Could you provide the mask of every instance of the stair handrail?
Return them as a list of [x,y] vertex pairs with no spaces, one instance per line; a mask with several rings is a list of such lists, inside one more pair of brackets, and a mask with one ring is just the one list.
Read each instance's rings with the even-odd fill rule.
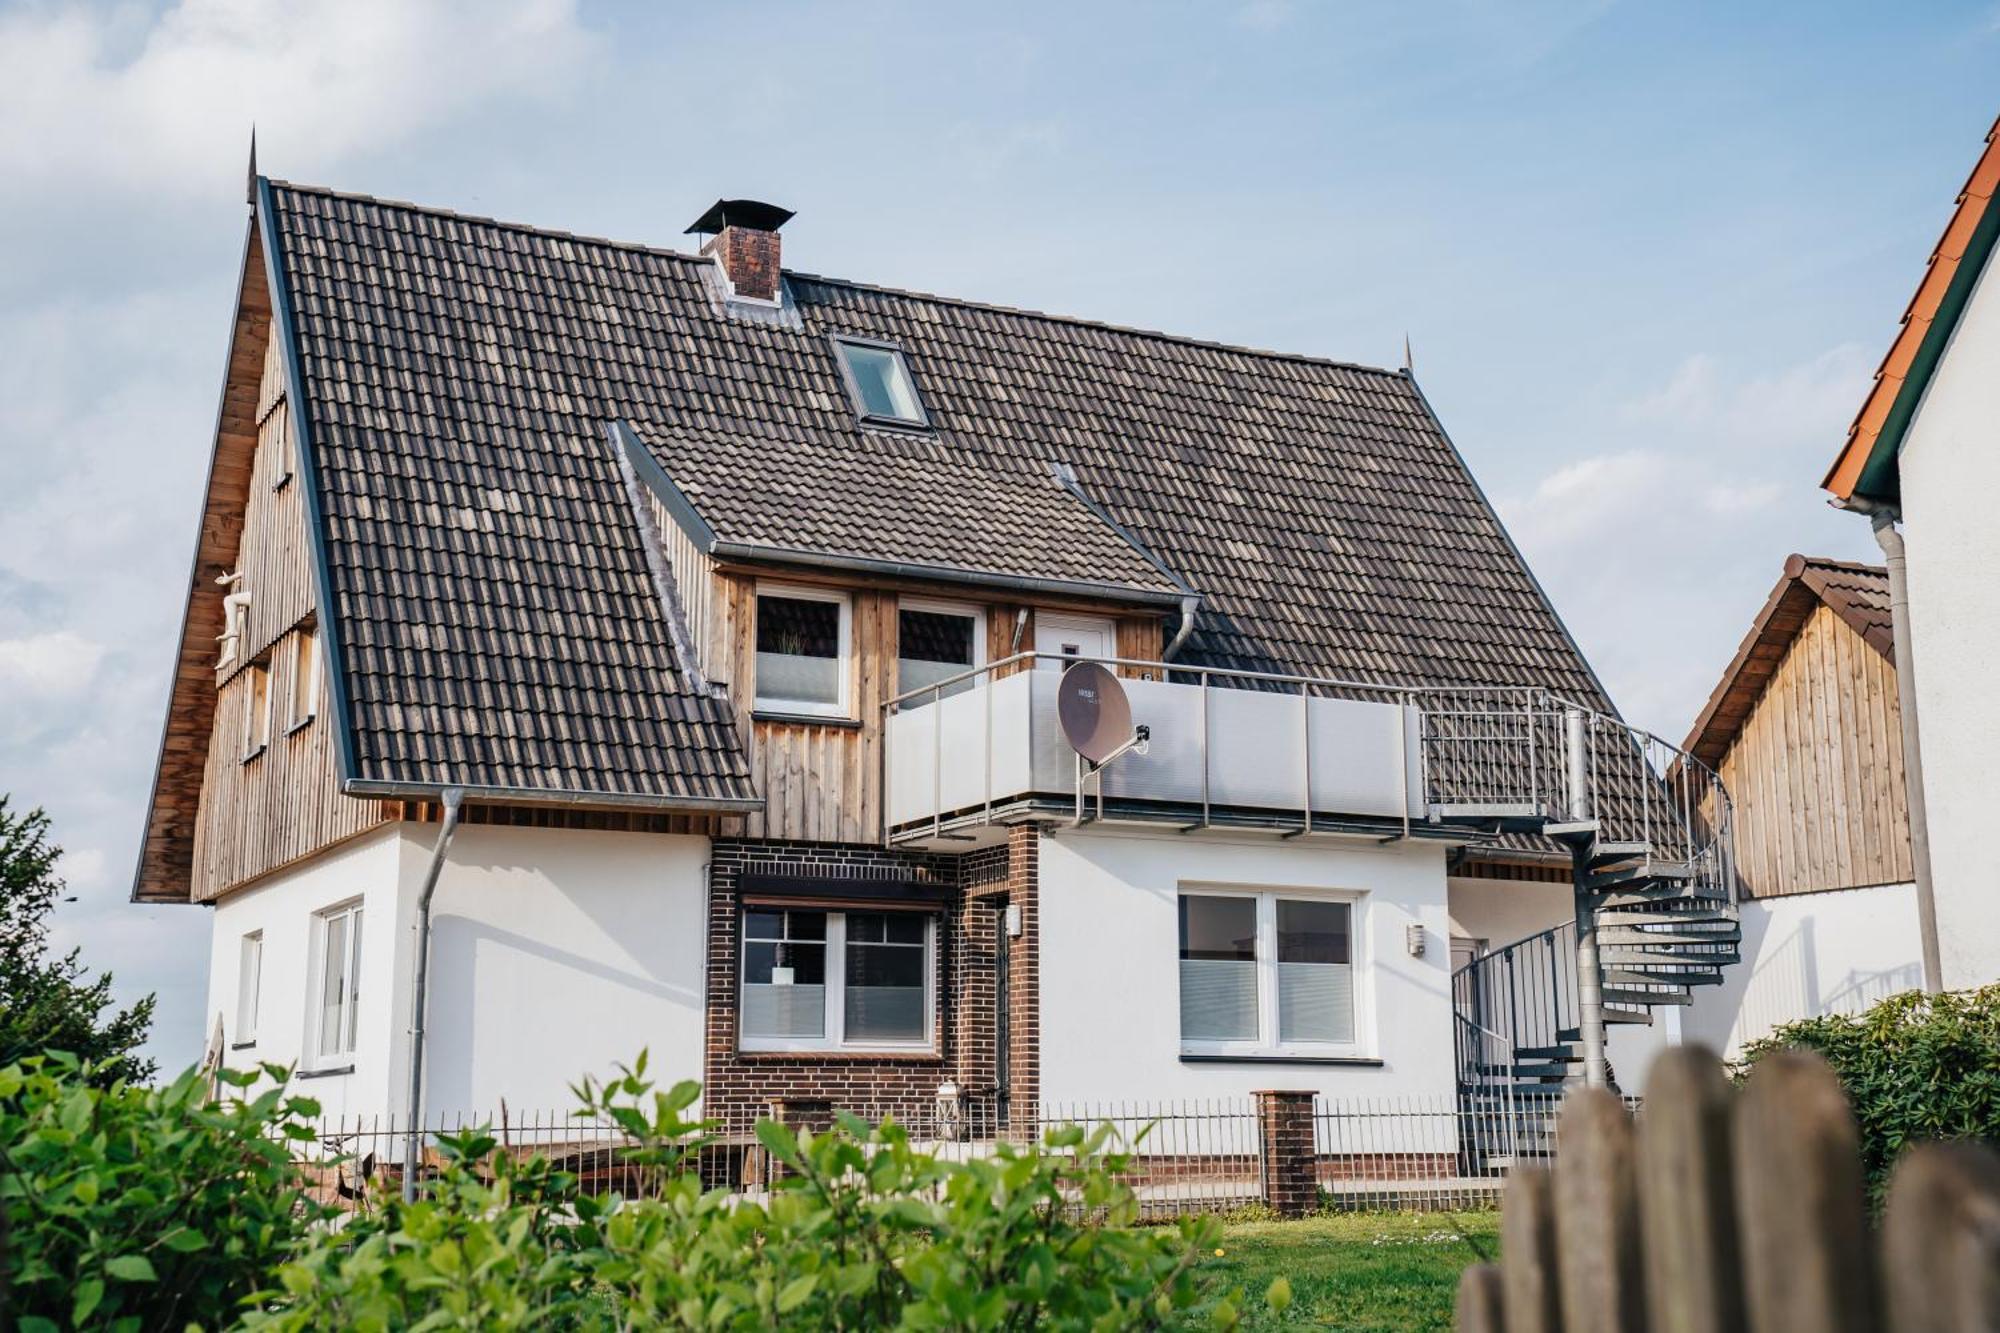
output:
[[[1506,1061],[1511,1062],[1517,1049],[1562,1045],[1558,1034],[1576,1021],[1576,922],[1569,920],[1475,956],[1451,973],[1453,1013],[1464,1024],[1491,1033],[1507,1044]],[[1489,1080],[1478,1068],[1483,1061],[1463,1040],[1459,1043],[1458,1078],[1461,1087],[1474,1087]]]

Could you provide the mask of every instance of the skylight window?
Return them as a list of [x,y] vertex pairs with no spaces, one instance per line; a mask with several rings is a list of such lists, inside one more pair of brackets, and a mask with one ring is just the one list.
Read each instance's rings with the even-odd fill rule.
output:
[[928,418],[900,349],[891,344],[847,338],[834,339],[845,380],[856,409],[863,421],[910,426],[928,426]]

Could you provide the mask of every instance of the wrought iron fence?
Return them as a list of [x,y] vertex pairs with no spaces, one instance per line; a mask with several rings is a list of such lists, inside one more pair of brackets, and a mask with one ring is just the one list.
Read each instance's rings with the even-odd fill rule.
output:
[[[1111,1127],[1110,1149],[1127,1155],[1121,1178],[1131,1187],[1146,1221],[1204,1212],[1227,1213],[1273,1204],[1273,1181],[1293,1172],[1313,1181],[1319,1208],[1327,1210],[1459,1210],[1494,1206],[1508,1173],[1519,1163],[1545,1161],[1554,1151],[1561,1088],[1469,1104],[1450,1096],[1390,1098],[1318,1098],[1311,1101],[1309,1146],[1271,1137],[1270,1123],[1256,1099],[1051,1103],[1000,1120],[990,1109],[941,1115],[935,1107],[854,1107],[850,1112],[871,1127],[892,1116],[909,1130],[914,1147],[949,1161],[992,1156],[1000,1143],[1028,1143],[1065,1126]],[[426,1169],[437,1168],[437,1136],[482,1128],[505,1153],[537,1155],[576,1175],[585,1191],[639,1197],[658,1190],[663,1177],[631,1160],[635,1141],[614,1124],[550,1110],[488,1117],[456,1116],[423,1129]],[[391,1116],[330,1118],[300,1160],[328,1202],[354,1209],[398,1186],[409,1129]],[[784,1168],[771,1161],[754,1134],[758,1116],[746,1109],[713,1116],[702,1146],[688,1157],[705,1184],[751,1200],[764,1197]],[[817,1132],[834,1123],[834,1111],[823,1105],[787,1108],[784,1118],[796,1128]]]

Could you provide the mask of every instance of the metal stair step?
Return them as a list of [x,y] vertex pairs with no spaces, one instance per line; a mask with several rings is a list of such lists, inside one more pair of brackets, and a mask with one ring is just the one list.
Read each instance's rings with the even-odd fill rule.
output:
[[1701,986],[1719,984],[1724,980],[1719,969],[1701,970],[1675,970],[1660,968],[1614,968],[1606,966],[1603,971],[1603,979],[1606,986],[1637,985],[1660,985]]
[[1571,1072],[1566,1065],[1551,1063],[1522,1063],[1508,1066],[1483,1064],[1474,1067],[1477,1073],[1493,1076],[1511,1076],[1518,1081],[1525,1080],[1566,1079]]
[[1587,874],[1584,885],[1593,892],[1632,886],[1639,883],[1663,885],[1670,883],[1679,886],[1696,875],[1694,868],[1684,863],[1647,860]]
[[1606,1023],[1650,1026],[1653,1022],[1653,1015],[1645,1009],[1630,1009],[1613,1007],[1608,992],[1603,1016]]
[[1541,831],[1547,837],[1558,840],[1573,840],[1597,833],[1600,827],[1599,822],[1593,818],[1582,820],[1552,821],[1544,824]]
[[1514,1052],[1516,1059],[1526,1061],[1556,1061],[1579,1062],[1582,1058],[1572,1045],[1565,1043],[1558,1046],[1517,1047]]
[[1676,881],[1620,888],[1598,895],[1596,906],[1603,908],[1634,907],[1651,907],[1686,903],[1690,905],[1716,906],[1726,904],[1726,898],[1719,894],[1705,893],[1683,882]]
[[1733,925],[1739,922],[1725,909],[1704,904],[1673,908],[1600,910],[1595,918],[1599,926],[1636,925],[1662,925],[1671,926],[1707,922],[1726,922]]
[[1689,1005],[1693,997],[1684,991],[1648,991],[1608,986],[1602,992],[1605,1005],[1655,1006],[1662,1005]]
[[1698,930],[1687,927],[1653,930],[1624,926],[1614,926],[1601,929],[1597,935],[1600,945],[1687,945],[1737,943],[1741,938],[1740,925],[1731,924],[1727,929]]
[[1605,840],[1597,843],[1589,856],[1587,864],[1592,869],[1599,869],[1622,862],[1634,860],[1647,856],[1651,850],[1651,844],[1643,841],[1623,841]]
[[1697,967],[1721,969],[1741,962],[1739,953],[1734,949],[1710,953],[1681,952],[1671,949],[1618,946],[1600,949],[1600,964],[1605,966],[1624,965],[1652,966],[1658,964],[1674,964]]

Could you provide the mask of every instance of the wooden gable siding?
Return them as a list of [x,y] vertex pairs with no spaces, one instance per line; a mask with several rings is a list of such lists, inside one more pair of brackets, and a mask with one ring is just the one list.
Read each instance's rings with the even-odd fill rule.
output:
[[1913,878],[1894,667],[1836,614],[1822,604],[1808,617],[1722,760],[1719,771],[1733,799],[1739,875],[1745,896],[1766,897],[1903,881]]
[[[767,803],[764,812],[743,817],[743,836],[813,841],[874,842],[881,834],[885,704],[897,694],[898,612],[902,592],[937,597],[936,589],[892,586],[846,587],[851,599],[851,718],[842,723],[753,718],[755,689],[756,572],[715,568],[710,564],[700,640],[707,645],[705,668],[712,683],[727,684],[756,787]],[[1157,659],[1163,643],[1161,618],[1156,615],[1130,615],[1117,621],[1117,650],[1121,656]],[[1019,603],[984,603],[987,628],[986,661],[997,661],[1013,655]],[[690,548],[675,556],[677,578],[684,559],[692,571],[701,557]],[[1023,649],[1033,644],[1033,609],[1019,639]],[[782,581],[799,582],[801,576],[787,572]]]
[[675,608],[694,655],[693,667],[710,683],[722,678],[712,623],[715,581],[713,560],[702,552],[656,496],[646,493],[654,529],[658,533],[674,585]]
[[[336,744],[322,667],[313,721],[289,731],[300,636],[313,619],[316,603],[302,495],[279,348],[269,345],[263,357],[257,394],[257,427],[236,555],[242,589],[251,593],[245,634],[233,661],[216,672],[211,722],[195,827],[189,890],[194,901],[211,901],[230,890],[388,820],[395,807],[340,795]],[[270,719],[268,747],[257,758],[244,759],[243,717],[254,665],[266,666]],[[211,667],[219,645],[208,643]]]

